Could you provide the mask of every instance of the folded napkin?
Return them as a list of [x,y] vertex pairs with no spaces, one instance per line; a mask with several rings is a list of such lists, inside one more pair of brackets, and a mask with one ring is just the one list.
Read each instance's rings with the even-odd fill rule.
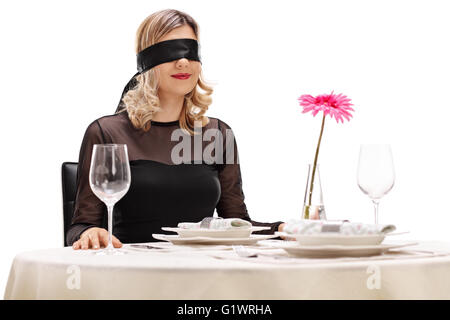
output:
[[252,227],[251,223],[245,220],[237,218],[230,218],[226,219],[216,218],[210,219],[212,218],[205,218],[202,222],[194,223],[185,222],[177,224],[179,228],[188,229],[198,229],[200,228],[225,230],[238,228],[241,229],[248,229]]
[[305,220],[291,220],[285,224],[283,231],[289,234],[295,234],[310,235],[328,233],[339,233],[345,235],[366,235],[385,234],[393,231],[397,228],[393,225],[368,224],[358,223],[353,223],[346,221],[337,221],[315,220],[303,219]]

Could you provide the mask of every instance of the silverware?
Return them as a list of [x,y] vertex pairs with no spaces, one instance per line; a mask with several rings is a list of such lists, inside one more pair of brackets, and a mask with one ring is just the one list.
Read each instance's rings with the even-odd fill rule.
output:
[[140,245],[130,244],[132,245],[128,245],[128,247],[142,249],[164,249],[159,247],[148,245]]
[[217,219],[223,219],[220,217],[207,217],[203,219],[202,220],[200,223],[200,228],[204,228],[208,229],[210,226],[212,220]]
[[254,258],[258,257],[258,254],[256,253],[251,253],[241,245],[232,245],[232,247],[234,251],[239,257],[250,258]]
[[289,256],[277,255],[262,253],[252,253],[245,248],[244,246],[240,245],[232,245],[233,250],[239,257],[248,258],[267,257],[278,260],[279,259],[290,259],[290,257]]

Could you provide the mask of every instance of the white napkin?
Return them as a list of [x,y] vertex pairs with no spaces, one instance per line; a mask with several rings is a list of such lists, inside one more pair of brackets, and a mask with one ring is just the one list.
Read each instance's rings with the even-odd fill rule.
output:
[[[245,220],[237,218],[230,218],[226,219],[213,219],[210,221],[208,229],[230,230],[238,228],[241,229],[247,229],[252,227],[251,223]],[[195,223],[183,222],[178,224],[178,228],[189,229],[199,229],[201,222]]]
[[291,220],[285,224],[283,231],[289,234],[295,234],[310,235],[328,233],[339,233],[345,235],[366,235],[385,234],[393,231],[397,228],[391,224],[386,225],[376,224],[353,223],[345,221],[343,222],[339,221],[313,220],[304,219],[302,220]]

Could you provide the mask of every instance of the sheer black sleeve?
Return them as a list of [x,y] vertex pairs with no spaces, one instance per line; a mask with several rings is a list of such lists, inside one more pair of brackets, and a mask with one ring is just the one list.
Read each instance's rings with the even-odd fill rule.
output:
[[87,127],[80,149],[77,176],[77,188],[72,223],[68,231],[66,238],[68,245],[72,245],[80,236],[85,230],[91,227],[102,227],[104,216],[106,213],[106,206],[92,191],[89,184],[89,175],[92,152],[94,144],[98,144],[107,143],[99,123],[96,120]]
[[225,218],[240,218],[251,222],[255,226],[266,226],[272,228],[269,230],[254,232],[261,234],[272,234],[278,230],[279,225],[284,222],[280,221],[271,223],[254,221],[250,218],[244,201],[245,197],[243,192],[241,172],[240,168],[238,151],[235,137],[233,132],[229,125],[218,119],[219,126],[223,139],[223,164],[219,164],[219,177],[221,188],[221,196],[216,208],[218,216]]

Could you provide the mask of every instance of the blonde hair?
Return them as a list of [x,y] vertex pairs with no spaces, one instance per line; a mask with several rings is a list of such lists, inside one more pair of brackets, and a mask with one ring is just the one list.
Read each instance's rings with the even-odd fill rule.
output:
[[[135,128],[144,130],[146,132],[150,130],[152,117],[155,113],[161,110],[159,98],[157,94],[158,90],[158,79],[157,74],[153,68],[145,72],[136,76],[137,83],[135,87],[130,89],[124,96],[121,103],[124,107],[116,113],[123,112],[127,110],[129,118]],[[154,44],[165,35],[175,28],[188,25],[192,28],[199,41],[199,29],[198,25],[192,17],[185,13],[177,10],[167,9],[153,13],[142,22],[137,31],[136,36],[135,51],[137,53]],[[206,84],[202,71],[200,72],[198,81],[196,87],[189,93],[185,95],[179,123],[181,128],[192,135],[195,121],[201,121],[202,127],[209,123],[209,118],[204,115],[212,101],[211,95],[213,91],[212,87]],[[198,88],[202,88],[205,92],[201,93]]]

